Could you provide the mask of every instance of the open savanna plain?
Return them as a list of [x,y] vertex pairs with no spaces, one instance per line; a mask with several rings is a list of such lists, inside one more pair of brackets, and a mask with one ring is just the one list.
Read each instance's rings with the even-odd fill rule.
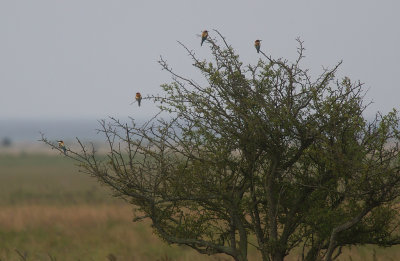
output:
[[[113,196],[109,189],[101,185],[93,178],[79,172],[73,161],[60,155],[33,154],[29,153],[14,154],[0,153],[0,260],[134,260],[138,261],[157,260],[195,261],[206,260],[232,260],[226,256],[204,256],[187,247],[170,246],[157,238],[152,232],[150,223],[146,222],[132,223],[133,215],[132,207],[126,202]],[[395,247],[384,249],[367,246],[347,248],[339,260],[400,260],[400,247]],[[254,248],[250,248],[249,260],[261,260]],[[299,260],[297,254],[287,257],[289,261]]]

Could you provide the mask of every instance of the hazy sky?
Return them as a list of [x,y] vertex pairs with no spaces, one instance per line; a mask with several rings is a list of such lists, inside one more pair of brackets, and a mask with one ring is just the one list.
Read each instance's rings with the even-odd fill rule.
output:
[[144,102],[141,108],[130,104],[138,90],[144,95],[160,92],[159,84],[171,81],[169,76],[156,62],[162,54],[175,70],[196,79],[200,76],[190,69],[191,62],[182,48],[177,43],[177,39],[196,51],[200,57],[207,57],[209,50],[200,44],[199,34],[205,29],[218,29],[238,51],[245,63],[255,63],[259,57],[252,43],[258,38],[263,40],[261,49],[276,58],[283,57],[294,60],[297,46],[295,38],[299,36],[305,42],[306,52],[305,66],[311,69],[313,75],[321,72],[322,66],[332,67],[343,58],[343,64],[338,75],[361,80],[369,91],[366,99],[375,101],[367,113],[379,110],[385,112],[399,105],[400,89],[398,78],[400,71],[400,5],[398,0],[389,1],[363,0],[354,1],[342,0],[327,1],[321,0],[261,1],[207,0],[196,1],[182,0],[154,1],[110,0],[0,0],[0,118],[17,119],[54,118],[93,118],[141,116],[154,112],[154,104]]

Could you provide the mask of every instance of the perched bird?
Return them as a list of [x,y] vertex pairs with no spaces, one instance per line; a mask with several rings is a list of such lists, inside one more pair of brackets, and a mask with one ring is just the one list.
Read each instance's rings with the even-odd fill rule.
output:
[[203,43],[207,38],[208,36],[208,31],[206,30],[204,30],[201,35],[201,47]]
[[260,50],[260,44],[261,40],[256,40],[254,45],[257,51],[258,54]]
[[63,151],[66,156],[66,150],[67,150],[63,141],[61,140],[59,140],[58,143],[59,149],[60,147]]
[[137,91],[136,96],[135,98],[138,103],[138,104],[140,108],[142,97],[139,91],[138,93]]

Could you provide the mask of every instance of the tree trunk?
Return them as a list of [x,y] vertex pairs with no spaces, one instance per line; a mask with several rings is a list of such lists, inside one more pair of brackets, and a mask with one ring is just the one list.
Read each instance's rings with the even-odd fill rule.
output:
[[247,257],[242,257],[242,255],[237,255],[239,256],[234,257],[235,261],[247,261],[248,260]]
[[317,259],[319,252],[320,248],[318,247],[312,247],[307,253],[307,254],[304,260],[307,261],[313,261],[317,260]]
[[334,228],[331,233],[329,245],[325,259],[325,261],[332,261],[332,257],[333,253],[337,247],[337,243],[336,241],[337,235],[341,232],[346,230],[350,228],[359,222],[360,222],[363,217],[372,209],[374,205],[370,205],[372,206],[367,206],[361,213],[352,219]]
[[273,254],[271,260],[272,261],[283,261],[284,259],[284,255],[282,253],[278,252],[278,253]]

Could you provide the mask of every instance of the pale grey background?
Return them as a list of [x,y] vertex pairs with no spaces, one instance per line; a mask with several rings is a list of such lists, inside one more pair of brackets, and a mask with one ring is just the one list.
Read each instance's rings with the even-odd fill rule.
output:
[[33,122],[41,120],[59,120],[88,119],[93,122],[109,116],[145,118],[156,110],[154,104],[145,102],[141,108],[131,104],[137,90],[145,96],[160,92],[159,84],[170,81],[169,75],[156,63],[160,55],[166,58],[174,69],[195,79],[199,77],[190,67],[191,63],[183,49],[176,43],[177,39],[196,51],[200,57],[208,57],[209,50],[205,47],[200,48],[199,34],[205,29],[218,29],[237,50],[245,63],[255,63],[259,57],[255,51],[253,43],[256,38],[262,39],[262,50],[273,56],[294,59],[297,47],[295,39],[298,35],[305,43],[307,57],[304,64],[315,75],[319,73],[323,66],[332,67],[340,60],[344,61],[338,75],[361,80],[369,91],[366,99],[375,101],[365,114],[370,118],[376,110],[386,112],[399,105],[399,90],[400,28],[399,1],[345,0],[326,1],[322,0],[261,1],[205,0],[198,1],[180,0],[156,1],[98,0],[0,0],[0,119],[5,120]]

